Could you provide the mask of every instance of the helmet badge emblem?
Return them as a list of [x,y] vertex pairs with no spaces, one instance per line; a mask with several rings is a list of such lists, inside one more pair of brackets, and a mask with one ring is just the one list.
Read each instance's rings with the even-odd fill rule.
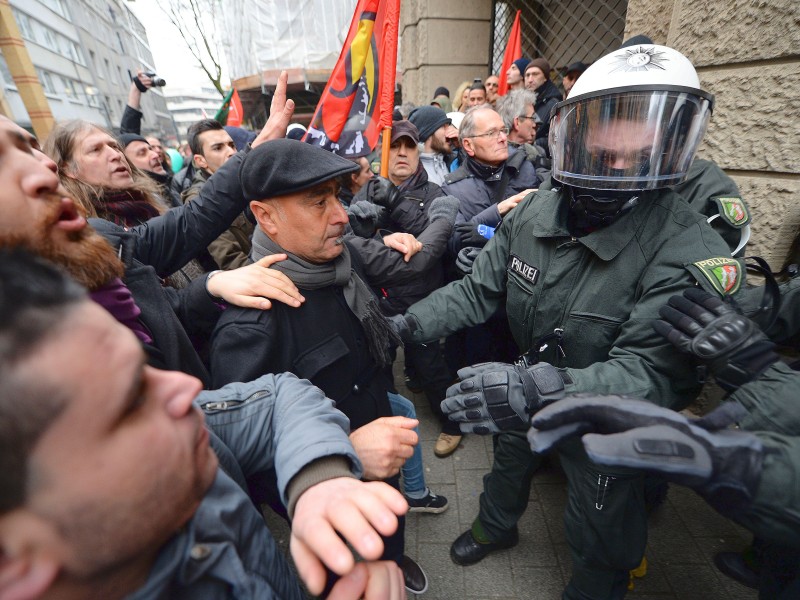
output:
[[666,53],[651,46],[641,46],[634,48],[626,49],[624,54],[615,56],[614,68],[610,72],[612,73],[621,70],[627,72],[633,72],[648,71],[654,69],[666,70],[664,63],[670,60],[666,57]]

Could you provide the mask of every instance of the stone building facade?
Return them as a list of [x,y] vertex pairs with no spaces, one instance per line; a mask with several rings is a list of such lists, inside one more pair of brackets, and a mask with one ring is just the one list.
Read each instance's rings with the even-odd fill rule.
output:
[[780,269],[800,224],[800,4],[795,0],[629,0],[625,36],[646,32],[658,43],[669,45],[686,54],[697,68],[703,88],[716,95],[715,110],[699,156],[716,161],[736,182],[753,213],[752,236],[748,253],[763,256],[774,270]]
[[[655,42],[672,46],[687,55],[697,68],[704,89],[716,94],[716,107],[699,156],[716,161],[737,182],[754,215],[749,253],[766,257],[774,271],[780,269],[800,224],[800,39],[800,1],[785,0],[628,0],[623,38],[638,34],[648,34]],[[401,42],[404,100],[417,104],[429,102],[432,91],[441,84],[453,91],[461,82],[488,73],[494,0],[403,0],[401,15]]]

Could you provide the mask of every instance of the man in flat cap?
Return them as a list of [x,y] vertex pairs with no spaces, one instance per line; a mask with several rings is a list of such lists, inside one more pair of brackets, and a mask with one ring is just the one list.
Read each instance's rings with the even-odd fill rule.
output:
[[[387,395],[393,386],[387,366],[391,364],[390,346],[400,341],[381,312],[369,286],[378,288],[414,279],[440,257],[458,208],[451,198],[431,207],[428,214],[431,224],[419,238],[426,243],[420,254],[406,262],[403,255],[370,238],[343,237],[349,218],[337,197],[336,178],[359,168],[356,164],[317,147],[290,139],[268,141],[249,153],[240,167],[240,182],[258,224],[253,239],[253,260],[269,254],[285,253],[288,259],[275,265],[297,285],[305,300],[300,309],[274,305],[268,315],[236,308],[226,310],[212,338],[211,367],[215,387],[234,381],[248,381],[266,373],[289,371],[321,388],[350,419],[352,442],[364,466],[366,479],[384,479],[397,486],[397,473],[417,442],[414,419],[393,417]],[[384,558],[396,561],[402,568],[408,590],[421,594],[427,587],[427,578],[417,564],[403,554],[403,524],[385,542]]]

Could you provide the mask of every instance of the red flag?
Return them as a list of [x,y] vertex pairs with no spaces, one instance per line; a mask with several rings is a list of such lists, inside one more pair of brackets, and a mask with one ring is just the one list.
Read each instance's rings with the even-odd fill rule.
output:
[[509,36],[499,77],[498,95],[502,96],[506,94],[508,90],[507,77],[506,73],[514,61],[522,57],[521,40],[521,27],[520,22],[521,10],[518,10]]
[[234,88],[229,107],[227,118],[227,125],[232,126],[241,127],[243,120],[243,107],[237,89]]
[[364,156],[376,148],[382,127],[391,127],[395,84],[400,0],[359,0],[342,51],[317,105],[305,141],[333,151],[342,156]]
[[[240,127],[242,123],[244,114],[242,104],[237,89],[232,88],[226,95],[220,108],[213,118],[224,125]],[[203,109],[204,118],[207,118]]]

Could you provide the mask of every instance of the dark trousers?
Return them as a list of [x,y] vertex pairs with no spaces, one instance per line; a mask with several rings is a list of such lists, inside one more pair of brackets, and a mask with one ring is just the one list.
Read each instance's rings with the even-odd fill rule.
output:
[[446,391],[451,381],[451,377],[443,356],[439,340],[425,344],[405,344],[405,356],[406,368],[421,385],[432,412],[440,422],[443,432],[453,435],[460,435],[460,430],[457,424],[446,417],[443,413],[440,406],[445,397]]
[[[573,575],[562,597],[568,600],[605,600],[621,598],[626,594],[630,569],[638,567],[644,554],[647,536],[647,526],[642,474],[628,469],[608,468],[593,464],[587,457],[579,439],[563,444],[559,449],[560,461],[568,480],[568,500],[564,517],[565,530],[573,562]],[[480,512],[473,531],[482,529],[489,541],[499,541],[510,534],[527,507],[532,476],[542,459],[531,453],[524,432],[510,432],[494,436],[495,455],[492,471],[484,477],[484,491],[480,499]]]

